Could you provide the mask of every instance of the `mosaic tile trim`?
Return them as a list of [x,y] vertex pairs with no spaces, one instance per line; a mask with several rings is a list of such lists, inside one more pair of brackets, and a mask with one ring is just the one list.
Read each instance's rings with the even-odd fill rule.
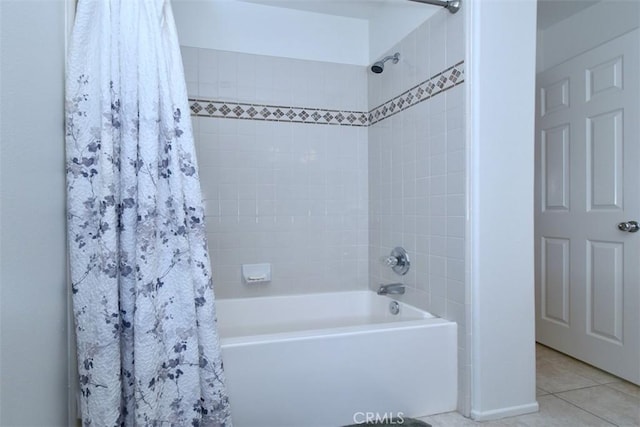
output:
[[394,115],[418,103],[422,102],[458,85],[464,81],[464,60],[455,65],[411,88],[368,112],[280,106],[200,99],[189,99],[190,108],[192,116],[285,122],[368,127]]
[[396,114],[418,103],[422,102],[435,96],[464,82],[464,61],[461,62],[451,67],[423,82],[411,88],[392,99],[371,110],[368,117],[370,126]]
[[250,104],[222,101],[195,99],[189,99],[191,111],[193,116],[227,118],[252,120],[320,124],[356,126],[368,126],[368,112],[363,112],[297,107],[291,107],[255,104]]

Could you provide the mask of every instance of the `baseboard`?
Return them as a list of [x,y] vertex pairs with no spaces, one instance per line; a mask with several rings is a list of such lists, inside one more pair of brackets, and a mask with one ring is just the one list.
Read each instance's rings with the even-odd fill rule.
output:
[[534,402],[529,404],[510,407],[486,411],[481,411],[471,410],[471,419],[478,421],[487,421],[531,413],[538,412],[539,406],[537,402]]

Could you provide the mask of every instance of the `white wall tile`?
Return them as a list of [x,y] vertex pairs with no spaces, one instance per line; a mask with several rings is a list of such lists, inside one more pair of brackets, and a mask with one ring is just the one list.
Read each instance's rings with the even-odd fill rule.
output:
[[428,20],[416,29],[416,57],[415,57],[417,72],[417,77],[420,82],[432,76],[429,73],[430,54],[429,50],[431,45],[431,41],[429,37],[430,28],[430,22]]
[[447,217],[447,236],[452,237],[456,237],[465,238],[465,224],[464,217]]
[[465,190],[465,176],[464,172],[450,172],[447,176],[447,194],[464,194]]
[[464,128],[462,127],[452,129],[448,129],[446,137],[446,148],[448,152],[455,151],[459,151],[464,150],[465,146],[465,141]]
[[465,278],[465,270],[464,266],[465,264],[463,260],[449,259],[447,261],[447,277],[452,280],[459,282],[464,282]]
[[[446,159],[447,159],[445,154],[439,154],[435,155],[431,155],[430,162],[431,174],[432,176],[445,175],[447,170],[447,163]],[[432,186],[434,184],[432,180]]]
[[463,172],[465,169],[465,153],[462,149],[458,151],[450,152],[447,155],[447,170],[450,172]]
[[[435,103],[431,105],[432,109],[428,119],[429,125],[429,137],[439,136],[446,131],[446,114],[444,110],[439,111],[434,108],[436,105]],[[435,96],[434,101],[438,100],[442,100],[442,97]],[[444,106],[444,102],[440,105]]]
[[463,238],[448,237],[447,242],[447,257],[452,259],[463,260],[465,259],[465,242]]
[[[242,283],[238,272],[241,264],[251,262],[273,262],[274,278],[261,294],[316,292],[367,287],[367,278],[356,269],[349,269],[345,260],[366,265],[368,232],[358,233],[358,226],[363,221],[366,225],[368,212],[353,209],[352,199],[367,199],[367,182],[359,179],[354,164],[366,167],[368,162],[359,159],[366,144],[367,133],[354,128],[340,127],[328,131],[326,126],[284,123],[280,124],[251,123],[247,121],[208,118],[198,120],[200,131],[197,135],[197,145],[200,158],[202,187],[207,201],[207,223],[210,229],[220,227],[224,232],[210,233],[210,239],[218,250],[218,256],[212,256],[218,295],[223,297],[256,295],[256,290]],[[322,253],[335,258],[335,269],[320,267]],[[318,231],[335,230],[319,238]],[[327,157],[327,149],[333,153],[333,157]],[[280,258],[273,253],[287,255]]]
[[466,201],[464,196],[459,194],[452,195],[447,195],[447,216],[464,216],[466,209]]
[[[447,110],[459,107],[464,107],[464,86],[459,85],[449,89],[445,92],[446,100],[446,106]],[[448,62],[449,66],[456,64],[454,62]]]
[[[449,301],[464,305],[465,303],[465,285],[464,281],[456,281],[449,278],[447,281],[447,297],[448,301]],[[467,322],[463,322],[464,325]]]
[[417,51],[416,45],[417,41],[417,31],[412,31],[400,43],[400,49],[401,56],[398,68],[401,72],[401,78],[402,88],[407,89],[412,87],[424,79],[419,80],[418,70]]

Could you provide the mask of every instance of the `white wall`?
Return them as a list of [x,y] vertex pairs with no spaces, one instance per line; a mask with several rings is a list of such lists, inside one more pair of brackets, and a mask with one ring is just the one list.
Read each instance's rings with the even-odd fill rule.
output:
[[248,2],[233,0],[172,0],[173,8],[181,44],[187,46],[292,58],[360,65],[369,65],[382,57],[383,53],[443,8],[406,1],[364,3],[359,1],[324,4],[317,2],[284,1]]
[[0,2],[1,78],[0,113],[2,117],[0,133],[0,281],[0,348],[1,374],[0,425],[14,426],[27,425],[67,426],[67,370],[64,157],[63,105],[65,12],[65,1],[4,1]]
[[368,21],[361,19],[351,18],[235,1],[174,0],[172,4],[181,45],[188,46],[282,57],[350,64],[364,65],[369,62],[368,41]]
[[[2,124],[3,110],[0,104],[0,256],[2,253],[2,217],[3,209],[2,196],[3,192],[2,179],[3,174],[2,161]],[[0,309],[2,306],[2,301],[3,277],[0,273]],[[0,56],[0,94],[2,90],[2,71],[3,67],[1,65],[3,56]],[[0,314],[0,348],[2,343],[2,317]],[[3,37],[0,37],[0,55],[4,52],[3,45]],[[0,379],[2,376],[2,358],[0,354]],[[2,8],[0,4],[0,26],[2,22]],[[0,403],[0,423],[2,419],[2,406]],[[2,402],[2,388],[0,385],[0,402]],[[0,29],[0,36],[2,35]]]
[[470,243],[472,302],[472,418],[483,420],[536,411],[538,407],[535,396],[533,207],[535,49],[536,37],[536,2],[532,0],[513,2],[501,0],[466,2],[469,18],[467,82],[470,96],[468,120],[469,131],[471,220]]
[[537,68],[538,72],[548,69],[592,48],[632,30],[640,26],[640,2],[624,0],[603,0],[598,3],[558,23],[538,32]]

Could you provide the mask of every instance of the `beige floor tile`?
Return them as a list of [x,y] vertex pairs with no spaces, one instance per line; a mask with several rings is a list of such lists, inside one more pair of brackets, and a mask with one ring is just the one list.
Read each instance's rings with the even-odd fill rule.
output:
[[534,414],[522,415],[518,417],[508,418],[503,419],[501,426],[506,427],[610,427],[614,425],[587,412],[551,395],[545,396],[537,398],[540,405],[540,411]]
[[552,395],[548,395],[537,398],[540,405],[540,412],[488,422],[478,422],[465,418],[458,413],[454,412],[427,417],[419,419],[432,425],[432,427],[486,427],[612,427],[612,424],[585,411]]
[[632,396],[607,386],[602,385],[578,390],[569,391],[556,394],[560,398],[566,400],[583,409],[614,424],[625,427],[640,426],[640,398]]
[[536,360],[545,359],[561,359],[568,356],[561,353],[543,345],[536,343]]
[[569,371],[594,381],[599,384],[605,384],[622,381],[621,379],[615,376],[568,356],[561,358],[552,360],[552,362]]
[[574,373],[590,379],[599,384],[604,384],[621,381],[619,378],[564,354],[543,345],[536,343],[536,357],[538,361],[542,360],[551,361],[568,370]]
[[586,427],[603,426],[610,427],[614,425],[566,402],[552,395],[549,395],[538,398],[538,402],[540,406],[539,412],[501,420],[500,427]]
[[608,384],[606,385],[609,387],[625,393],[635,397],[640,398],[640,387],[634,384],[624,381],[620,381],[620,382]]
[[433,427],[470,427],[474,426],[491,427],[501,427],[502,425],[499,421],[491,422],[486,422],[480,423],[467,418],[456,412],[448,412],[450,413],[445,413],[422,418],[419,419],[429,424]]
[[554,393],[598,385],[598,383],[593,380],[574,372],[566,366],[559,364],[555,360],[539,359],[536,364],[537,368],[536,376],[538,388],[551,393]]
[[468,419],[464,417],[460,414],[456,412],[449,412],[430,416],[421,418],[418,419],[427,423],[434,427],[444,426],[446,422],[449,422],[449,425],[454,426],[472,426],[476,425],[473,421]]

